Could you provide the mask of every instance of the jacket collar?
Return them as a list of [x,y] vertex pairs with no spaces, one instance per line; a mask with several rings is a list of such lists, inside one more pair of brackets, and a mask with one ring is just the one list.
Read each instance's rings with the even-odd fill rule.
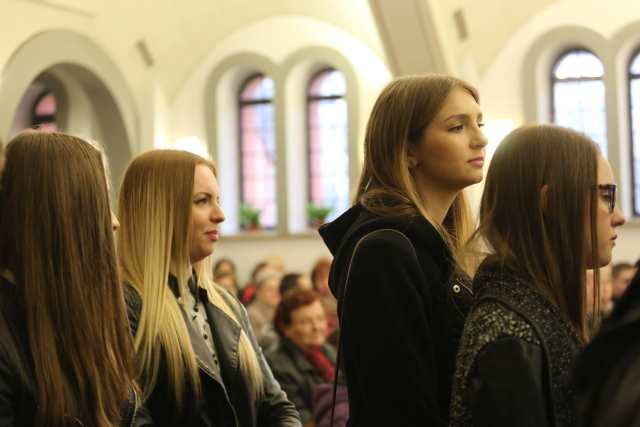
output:
[[341,276],[343,276],[355,245],[364,235],[376,230],[390,228],[402,232],[412,243],[418,254],[422,252],[429,253],[433,259],[442,260],[448,276],[451,265],[449,261],[452,257],[447,244],[444,239],[432,224],[425,218],[420,215],[388,217],[381,217],[373,214],[362,205],[358,203],[345,212],[335,220],[320,227],[319,232],[326,245],[334,256],[334,261],[331,269],[329,281],[331,290],[336,297],[340,296]]
[[[189,290],[193,293],[197,292],[197,299],[203,303],[207,315],[207,319],[212,333],[217,355],[221,366],[222,378],[218,375],[216,370],[207,362],[209,350],[201,341],[198,331],[194,330],[193,326],[186,312],[182,310],[183,315],[200,369],[213,379],[221,384],[224,389],[224,384],[231,384],[239,370],[239,359],[238,352],[241,329],[240,325],[232,319],[220,308],[210,302],[207,290],[197,285],[197,277],[194,272],[193,276],[189,278],[188,283]],[[174,275],[170,274],[168,284],[175,297],[179,297],[178,281]]]
[[[180,295],[179,284],[176,276],[170,273],[168,280],[168,284],[170,289],[177,299]],[[197,285],[198,280],[195,271],[192,271],[192,276],[188,280],[187,284],[190,291],[195,295],[195,290],[200,289]]]

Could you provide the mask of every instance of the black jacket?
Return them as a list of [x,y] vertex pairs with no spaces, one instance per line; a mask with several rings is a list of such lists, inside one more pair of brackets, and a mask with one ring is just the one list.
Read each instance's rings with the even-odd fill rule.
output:
[[[300,412],[302,422],[305,423],[313,419],[314,397],[314,391],[317,385],[323,383],[328,383],[318,368],[312,365],[291,341],[284,337],[280,337],[278,345],[265,354],[275,377],[289,398]],[[322,349],[326,357],[335,365],[335,352],[330,346],[325,344]]]
[[[413,426],[418,425],[443,426],[447,424],[455,355],[471,295],[468,282],[454,272],[451,254],[445,242],[432,225],[421,216],[389,218],[376,217],[358,203],[333,222],[322,227],[320,233],[334,257],[330,275],[330,287],[338,299],[343,357],[350,405],[350,426]],[[347,274],[350,280],[345,291]]]
[[[200,400],[196,401],[193,389],[188,387],[183,400],[185,407],[180,414],[176,408],[173,389],[162,360],[156,386],[145,404],[156,426],[270,427],[300,427],[299,415],[293,404],[288,400],[275,379],[258,345],[247,317],[246,310],[232,295],[222,289],[220,293],[232,309],[239,320],[239,324],[229,317],[220,309],[209,302],[207,292],[198,287],[199,299],[203,301],[219,359],[222,377],[209,368],[198,355],[198,349],[194,348],[199,367],[202,395]],[[250,388],[248,380],[239,368],[238,349],[241,328],[245,331],[255,350],[261,367],[264,380],[264,392],[260,399],[256,400]],[[136,331],[142,303],[141,299],[132,287],[125,285],[125,293],[128,305],[132,331]],[[178,296],[177,281],[172,277],[168,283],[174,295]],[[185,316],[188,331],[192,325]]]
[[[37,407],[37,387],[34,368],[29,348],[25,317],[16,304],[17,297],[15,285],[0,276],[0,426],[34,426]],[[148,420],[141,416],[135,416],[138,409],[138,399],[132,387],[128,400],[123,403],[122,418],[121,426],[130,426],[149,425]],[[78,421],[77,426],[83,425]]]
[[610,318],[605,321],[600,332],[587,347],[576,363],[573,379],[576,396],[579,425],[585,427],[640,427],[640,270],[622,298],[617,304]]
[[474,279],[475,302],[466,323],[458,354],[452,400],[451,427],[470,426],[566,427],[575,425],[575,416],[572,406],[572,391],[569,385],[569,376],[572,365],[581,347],[581,341],[570,323],[560,310],[517,273],[486,261],[481,265]]

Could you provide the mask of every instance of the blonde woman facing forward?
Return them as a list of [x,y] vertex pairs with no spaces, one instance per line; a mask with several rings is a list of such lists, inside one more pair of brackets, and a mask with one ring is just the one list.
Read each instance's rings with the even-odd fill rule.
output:
[[299,415],[274,379],[257,344],[245,310],[233,296],[213,283],[208,275],[211,270],[210,256],[219,237],[219,225],[225,218],[219,204],[219,191],[214,163],[191,153],[171,150],[157,150],[142,154],[133,160],[126,171],[120,192],[119,211],[121,225],[118,242],[121,272],[125,285],[138,360],[139,374],[147,407],[157,426],[300,426]]

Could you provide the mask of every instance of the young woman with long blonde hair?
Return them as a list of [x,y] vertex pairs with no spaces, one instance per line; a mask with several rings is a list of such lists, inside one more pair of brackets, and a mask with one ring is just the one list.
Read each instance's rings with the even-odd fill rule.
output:
[[212,282],[210,261],[224,216],[219,204],[219,192],[214,163],[188,152],[170,150],[154,150],[136,157],[126,170],[119,196],[119,217],[121,224],[118,241],[121,274],[125,284],[138,361],[139,375],[147,408],[157,426],[300,426],[298,413],[283,393],[267,365],[248,321],[245,309],[235,298]]
[[80,425],[106,427],[135,425],[133,419],[137,404],[136,393],[133,384],[135,373],[133,351],[122,288],[118,277],[112,227],[116,226],[110,211],[108,190],[101,152],[81,139],[66,134],[26,131],[13,138],[6,147],[7,164],[0,183],[0,336],[0,425],[76,426]]
[[[576,426],[571,387],[568,383],[574,360],[590,334],[587,320],[590,313],[598,313],[598,268],[610,263],[617,235],[616,228],[626,221],[615,205],[616,188],[610,164],[598,151],[596,144],[585,135],[560,127],[544,125],[523,127],[514,131],[499,144],[488,170],[480,211],[480,224],[475,237],[485,244],[488,253],[474,277],[475,302],[466,323],[458,355],[452,402],[452,426]],[[586,283],[586,269],[595,269],[595,280]],[[586,286],[592,287],[591,302],[587,297]]]
[[462,244],[473,229],[463,189],[482,180],[482,168],[486,141],[481,129],[483,123],[476,90],[467,83],[452,77],[437,75],[402,77],[389,84],[378,97],[370,117],[365,138],[365,158],[354,206],[332,223],[322,227],[320,233],[334,256],[329,285],[339,301],[340,337],[350,403],[350,426],[443,426],[447,424],[451,382],[457,345],[471,294],[464,271],[469,263],[462,251]]

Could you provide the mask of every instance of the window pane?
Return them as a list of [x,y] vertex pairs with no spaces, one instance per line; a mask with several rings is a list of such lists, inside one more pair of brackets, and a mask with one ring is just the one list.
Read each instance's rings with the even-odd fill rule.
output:
[[274,83],[271,78],[260,75],[258,75],[249,80],[244,86],[241,95],[241,101],[273,100],[274,95]]
[[635,75],[639,75],[640,77],[640,53],[638,53],[632,62],[630,68],[630,73]]
[[309,95],[315,97],[345,96],[346,92],[346,80],[343,73],[337,70],[328,70],[321,73],[312,80],[309,86]]
[[634,215],[640,215],[640,78],[632,78],[630,81],[631,118],[632,136],[633,170],[634,194]]
[[33,111],[31,123],[32,127],[36,127],[40,130],[50,132],[58,131],[58,127],[56,122],[57,104],[53,93],[47,91],[37,98],[32,110]]
[[326,220],[332,220],[349,207],[349,160],[347,103],[344,97],[346,87],[343,74],[337,71],[330,70],[313,79],[309,86],[309,93],[314,95],[308,102],[309,174],[309,199],[313,204],[332,208]]
[[599,58],[589,51],[583,50],[575,50],[563,55],[556,63],[553,75],[557,79],[569,79],[592,78],[598,78],[604,76],[604,71],[602,63]]
[[55,98],[52,93],[48,93],[40,98],[35,108],[35,115],[55,115],[56,111],[56,102]]
[[242,202],[260,211],[260,224],[263,228],[272,229],[276,227],[277,219],[276,178],[276,154],[274,121],[273,90],[273,79],[257,76],[248,82],[241,91],[240,112],[240,150]]
[[597,142],[604,156],[607,157],[606,117],[605,90],[603,80],[570,80],[554,82],[553,93],[554,122],[559,125],[567,127],[584,133]]

